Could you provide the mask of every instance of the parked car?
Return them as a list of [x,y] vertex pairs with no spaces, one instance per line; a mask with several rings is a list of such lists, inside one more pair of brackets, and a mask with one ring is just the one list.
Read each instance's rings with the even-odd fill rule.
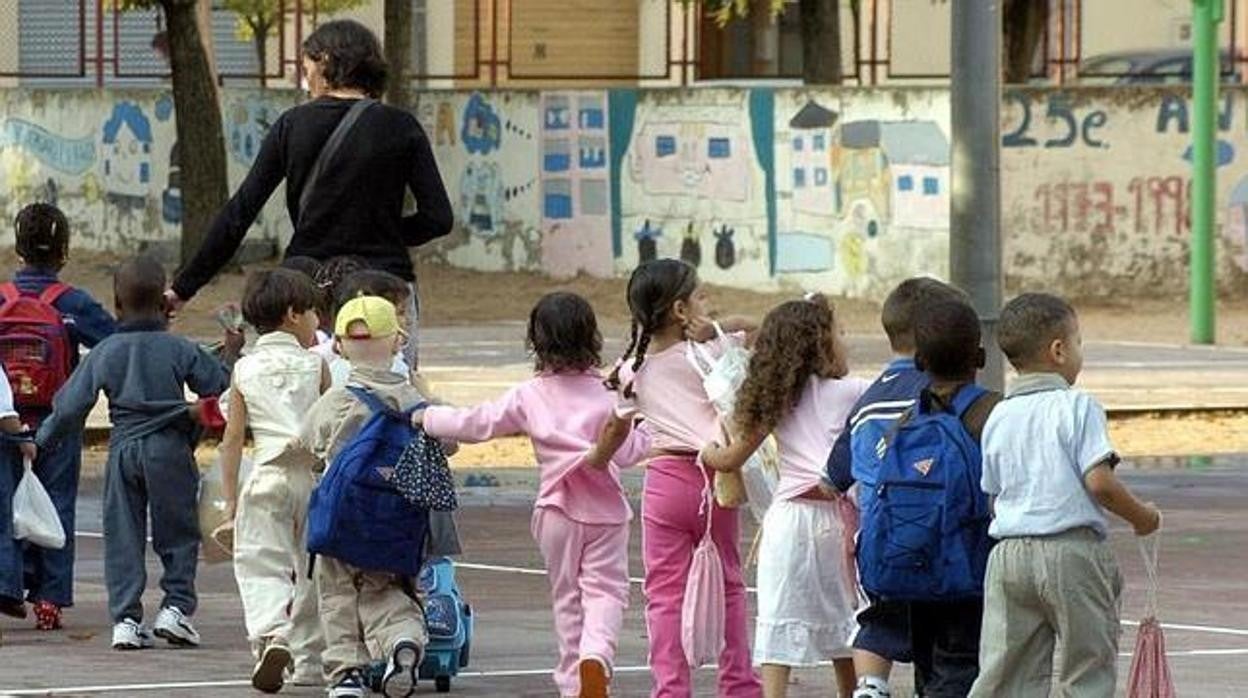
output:
[[[1126,85],[1185,84],[1191,82],[1193,57],[1191,49],[1157,49],[1103,54],[1086,59],[1079,67],[1079,83],[1089,85]],[[1237,84],[1242,82],[1242,69],[1233,59],[1230,51],[1223,50],[1221,54],[1221,81],[1225,84]]]

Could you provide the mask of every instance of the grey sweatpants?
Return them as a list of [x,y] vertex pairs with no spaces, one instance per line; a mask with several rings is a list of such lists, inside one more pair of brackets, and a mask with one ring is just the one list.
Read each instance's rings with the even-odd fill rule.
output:
[[[985,584],[985,599],[980,651],[980,673],[969,695],[973,698],[1046,698],[1051,695],[1075,698],[1113,696],[1115,689],[1122,582],[1111,547],[1090,529],[1082,528],[1047,537],[1006,538],[997,544],[990,556]],[[1056,640],[1062,643],[1061,661],[1054,672],[1053,661]]]
[[104,487],[104,506],[105,578],[108,594],[109,611],[115,623],[127,618],[142,622],[143,615],[142,594],[146,585],[145,553],[149,510],[152,523],[152,546],[164,566],[160,585],[165,594],[160,607],[174,606],[189,616],[196,611],[195,579],[200,539],[197,514],[197,490],[199,477],[188,435],[179,428],[167,428],[155,433],[110,444]]

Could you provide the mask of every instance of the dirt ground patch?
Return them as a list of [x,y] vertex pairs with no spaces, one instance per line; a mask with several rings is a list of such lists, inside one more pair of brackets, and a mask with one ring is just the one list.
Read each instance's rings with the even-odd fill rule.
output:
[[[584,276],[560,280],[534,273],[480,272],[426,264],[417,264],[426,325],[457,325],[525,320],[532,305],[542,294],[554,290],[568,290],[581,294],[591,302],[608,332],[621,332],[627,327],[628,317],[625,296],[626,278],[600,279]],[[1186,343],[1188,336],[1186,299],[1097,299],[1076,299],[1086,340]],[[198,295],[175,325],[177,330],[199,338],[214,338],[220,334],[212,312],[220,304],[239,301],[245,276],[237,270],[224,272]],[[63,275],[64,280],[88,290],[107,307],[112,308],[112,273],[120,258],[113,255],[82,252],[73,255]],[[759,317],[776,304],[794,298],[795,292],[760,292],[712,286],[712,300],[721,312]],[[1248,346],[1248,300],[1227,300],[1218,304],[1219,343],[1229,346]],[[879,334],[878,304],[854,299],[834,299],[840,321],[848,333]],[[13,270],[18,261],[11,247],[0,251],[0,263]]]

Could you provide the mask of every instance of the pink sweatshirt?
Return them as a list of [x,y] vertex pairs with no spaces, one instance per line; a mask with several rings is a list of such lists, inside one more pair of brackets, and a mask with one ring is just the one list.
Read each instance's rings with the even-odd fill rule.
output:
[[497,400],[471,408],[432,406],[425,411],[424,424],[426,432],[433,436],[468,443],[478,443],[502,436],[524,434],[531,439],[540,471],[540,483],[536,506],[557,508],[574,521],[587,524],[622,524],[630,520],[632,513],[619,480],[619,468],[633,466],[647,455],[651,443],[645,425],[636,425],[605,471],[582,465],[584,456],[595,444],[615,405],[615,394],[606,389],[599,371],[591,370],[581,373],[543,373],[515,387]]
[[[631,371],[631,360],[622,367],[620,374],[622,385],[632,381],[634,396],[631,400],[623,397],[623,389],[617,396],[616,412],[622,416],[642,416],[652,433],[653,449],[657,451],[696,453],[709,443],[724,440],[719,415],[707,395],[702,376],[690,361],[688,343],[683,341],[647,356],[635,375]],[[702,344],[703,350],[712,358],[718,358],[726,351],[728,341],[741,346],[745,340],[745,333],[731,333],[724,339],[715,339]]]

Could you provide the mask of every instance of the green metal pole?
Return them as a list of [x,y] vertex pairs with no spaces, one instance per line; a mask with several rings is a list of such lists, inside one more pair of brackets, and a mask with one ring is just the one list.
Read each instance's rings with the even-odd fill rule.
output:
[[1217,26],[1223,15],[1223,0],[1193,0],[1193,81],[1192,172],[1190,288],[1190,325],[1192,343],[1211,344],[1215,342],[1215,302],[1216,298],[1213,235],[1215,222],[1216,166],[1214,158],[1216,106],[1220,67]]

